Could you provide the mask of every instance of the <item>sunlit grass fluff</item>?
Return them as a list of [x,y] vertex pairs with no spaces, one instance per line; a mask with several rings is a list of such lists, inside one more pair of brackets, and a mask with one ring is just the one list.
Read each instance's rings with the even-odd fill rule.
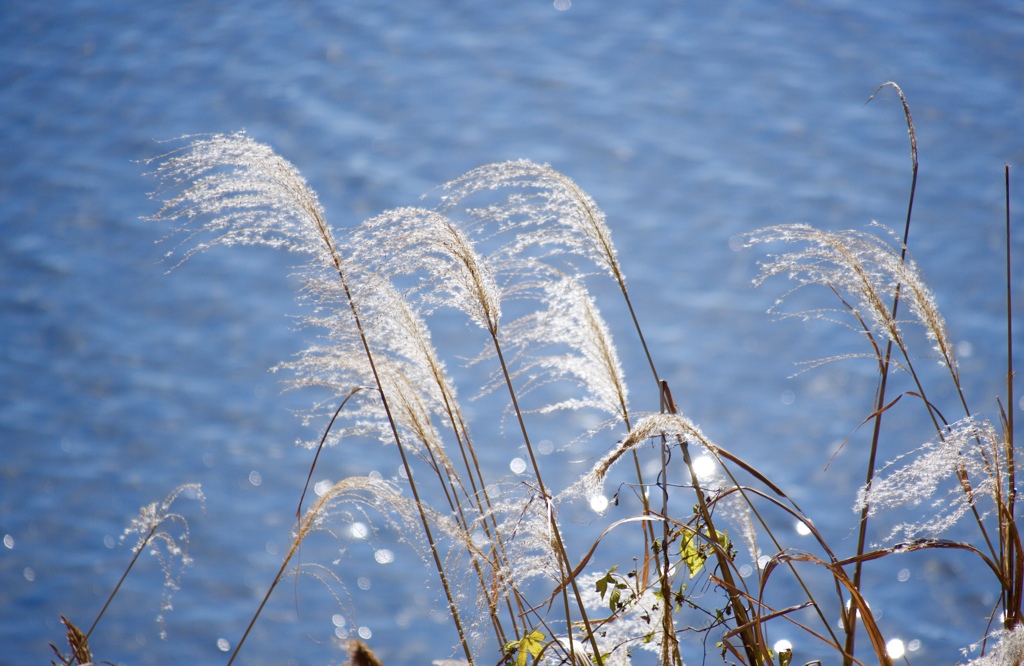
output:
[[216,244],[259,244],[296,251],[309,252],[329,262],[334,260],[331,251],[335,246],[317,196],[294,166],[279,156],[269,147],[239,133],[196,138],[187,146],[150,161],[158,163],[154,174],[161,184],[154,196],[165,197],[163,207],[151,218],[158,221],[176,223],[191,244],[185,256],[205,250]]
[[913,539],[920,536],[935,538],[955,524],[985,497],[993,503],[979,508],[982,519],[990,510],[1003,504],[1008,480],[1008,465],[1003,442],[990,422],[974,417],[967,417],[949,426],[942,436],[916,450],[901,456],[884,467],[869,488],[860,488],[854,509],[859,511],[868,506],[869,515],[901,506],[917,507],[926,503],[930,514],[920,522],[904,522],[893,527],[887,539]]
[[[421,523],[467,659],[473,660],[457,603],[435,542],[426,504],[421,504],[401,433],[426,424],[413,422],[416,412],[413,400],[400,400],[394,413],[391,408],[389,390],[401,390],[406,383],[389,381],[398,377],[379,364],[360,316],[360,307],[340,252],[316,196],[292,165],[265,146],[238,133],[194,140],[190,145],[159,158],[155,173],[160,185],[154,196],[164,197],[164,204],[152,219],[177,223],[193,245],[186,250],[186,257],[219,244],[262,244],[310,254],[312,261],[304,267],[308,286],[321,308],[328,304],[339,306],[343,317],[350,317],[345,338],[352,347],[337,349],[341,367],[358,368],[364,363],[346,360],[362,351],[369,375],[403,461],[406,476]],[[322,324],[322,319],[312,318],[309,323]],[[358,386],[345,388],[345,395]]]
[[541,247],[549,256],[568,252],[589,259],[619,282],[624,284],[624,278],[604,215],[590,196],[568,177],[550,167],[525,160],[518,160],[487,165],[473,170],[443,186],[445,193],[441,210],[451,210],[473,195],[483,192],[510,189],[514,192],[501,203],[469,210],[471,222],[484,222],[504,232],[514,231],[515,241],[506,248],[507,254],[518,255],[530,248]]
[[[438,211],[402,207],[371,218],[336,243],[317,198],[293,166],[265,146],[240,133],[194,139],[191,144],[157,159],[158,196],[165,201],[153,220],[175,223],[186,238],[185,258],[219,244],[262,244],[309,254],[312,260],[302,268],[306,283],[306,298],[316,309],[304,322],[327,331],[325,341],[308,349],[297,360],[278,366],[295,373],[295,385],[327,387],[341,402],[335,413],[348,423],[332,434],[330,425],[321,442],[329,444],[349,435],[370,434],[398,445],[412,497],[468,661],[474,660],[462,619],[463,604],[452,588],[434,533],[439,528],[452,545],[471,544],[481,529],[488,549],[469,548],[470,558],[492,625],[502,641],[506,634],[497,615],[502,598],[508,601],[512,629],[520,623],[510,604],[522,605],[515,588],[527,570],[508,558],[541,556],[549,565],[531,568],[563,581],[571,566],[559,533],[554,493],[546,489],[516,397],[515,379],[532,366],[516,369],[503,357],[502,345],[520,345],[502,332],[502,299],[520,287],[520,276],[550,273],[535,254],[526,257],[515,233],[512,242],[486,254],[478,249],[475,229]],[[456,308],[486,331],[501,368],[535,474],[534,490],[516,501],[494,504],[489,494],[501,488],[483,479],[469,432],[443,364],[435,352],[424,320],[440,308]],[[576,360],[604,355],[604,372],[614,375],[608,399],[619,414],[625,409],[625,390],[606,328],[581,284],[573,291],[600,350],[577,353]],[[406,450],[421,457],[441,485],[452,520],[444,519],[422,500]],[[588,376],[563,355],[533,362],[553,377],[567,376],[586,381]],[[463,470],[458,469],[447,452],[445,432],[458,443]],[[556,307],[544,316],[545,322],[556,328],[555,312],[575,323],[574,315]],[[578,612],[586,618],[576,583],[569,577]],[[320,403],[319,414],[334,408],[329,401]],[[567,597],[565,622],[571,621]]]
[[[164,574],[164,589],[160,613],[157,617],[161,638],[166,638],[165,612],[172,610],[172,597],[179,588],[180,581],[186,567],[193,563],[189,551],[189,523],[182,514],[172,510],[172,506],[180,495],[184,494],[198,500],[205,506],[205,498],[199,484],[185,484],[174,489],[159,503],[154,502],[141,508],[140,512],[120,538],[124,541],[134,534],[139,537],[132,549],[136,556],[146,549],[159,561]],[[176,523],[180,530],[177,535],[168,527]],[[92,632],[92,627],[86,635]]]
[[545,307],[508,325],[506,332],[509,339],[521,352],[516,374],[527,376],[526,389],[552,382],[565,381],[581,390],[582,394],[573,393],[573,397],[544,405],[538,410],[545,413],[565,409],[594,408],[621,422],[629,423],[628,390],[620,361],[608,327],[592,297],[579,277],[557,273],[540,285],[537,297]]
[[698,426],[689,419],[677,414],[663,413],[647,414],[639,419],[627,435],[600,459],[580,480],[577,485],[587,497],[601,493],[606,478],[612,467],[627,453],[645,444],[653,438],[664,437],[677,446],[682,442],[693,443],[712,453],[717,449],[704,435]]
[[417,297],[427,313],[444,306],[461,310],[475,323],[490,332],[496,332],[501,318],[501,301],[503,296],[492,269],[492,262],[478,251],[470,235],[452,220],[436,212],[417,208],[401,208],[384,213],[364,222],[345,244],[353,262],[371,270],[383,280],[399,280],[405,276],[421,276],[426,280],[403,294],[407,298]]
[[[1021,666],[1024,662],[1024,625],[1019,625],[1013,629],[997,632],[998,642],[988,655],[969,661],[966,666]],[[969,651],[964,650],[965,656]]]
[[[868,334],[873,344],[874,356],[881,362],[883,353],[875,338],[890,340],[905,354],[909,354],[902,330],[902,322],[894,314],[893,304],[895,297],[907,301],[916,321],[934,343],[940,359],[955,375],[957,368],[954,350],[943,319],[936,306],[934,296],[915,262],[903,252],[897,240],[895,247],[878,236],[857,230],[824,231],[800,223],[765,228],[747,235],[750,244],[783,242],[802,245],[803,249],[773,256],[761,265],[760,275],[754,283],[760,285],[773,275],[786,275],[800,287],[815,284],[830,288],[842,299],[842,303],[857,322],[851,326]],[[835,309],[819,309],[782,315],[834,319]],[[781,314],[781,298],[772,311]]]

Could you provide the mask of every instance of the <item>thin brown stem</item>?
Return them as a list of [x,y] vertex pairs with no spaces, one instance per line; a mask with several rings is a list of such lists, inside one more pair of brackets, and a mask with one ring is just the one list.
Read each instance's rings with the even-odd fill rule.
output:
[[1006,380],[1007,386],[1007,403],[1009,407],[1006,411],[1006,422],[1007,426],[1006,447],[1007,464],[1009,477],[1008,484],[1008,495],[1009,517],[1012,523],[1014,516],[1016,489],[1014,453],[1014,415],[1015,411],[1014,384],[1012,278],[1011,222],[1010,205],[1010,167],[1008,163],[1005,167],[1005,209],[1006,285],[1006,318],[1007,362]]
[[131,560],[101,609],[85,634],[85,638],[88,639],[117,593],[138,559],[140,555],[146,547],[160,525],[158,521],[152,527],[138,547],[137,547]]
[[289,563],[294,554],[302,537],[297,536],[285,557],[280,568],[256,611],[226,665],[231,666],[236,658],[270,597],[277,585],[283,577]]
[[[892,353],[893,343],[891,337],[886,346],[875,403],[875,416],[866,474],[865,491],[869,491],[874,476],[886,396],[886,390]],[[889,82],[879,87],[868,100],[869,103],[884,86],[892,86],[896,91],[902,104],[910,138],[912,166],[912,178],[901,251],[901,261],[905,263],[918,173],[918,161],[916,137],[911,112],[905,96],[901,88],[895,82]],[[854,653],[856,626],[856,613],[844,611],[844,629],[846,633],[846,641],[844,651],[844,666],[850,666],[850,656]],[[866,538],[868,518],[870,507],[866,500],[860,514],[857,548],[857,555],[862,555],[866,547]],[[891,313],[891,320],[895,321],[898,309],[902,284],[896,284]],[[860,590],[862,577],[862,565],[859,561],[854,568],[852,583],[855,589]]]
[[1024,591],[1024,565],[1020,535],[1015,522],[1016,480],[1016,470],[1014,438],[1014,414],[1015,410],[1014,381],[1012,283],[1012,266],[1010,196],[1010,167],[1007,163],[1004,170],[1005,178],[1005,240],[1006,262],[1005,270],[1006,290],[1006,332],[1007,364],[1006,377],[1008,409],[1004,410],[1004,427],[1003,444],[1008,478],[1006,484],[1006,498],[1004,506],[1000,508],[1001,546],[1003,558],[1003,574],[1006,578],[1003,585],[1004,629],[1013,629],[1021,620],[1022,595]]
[[474,660],[455,599],[449,583],[425,512],[422,505],[409,460],[380,377],[375,358],[373,354],[343,267],[342,262],[327,226],[317,211],[312,210],[313,216],[318,228],[318,232],[329,251],[334,267],[338,274],[366,357],[381,398],[381,402],[398,449],[414,501],[417,507],[426,538],[430,548],[433,560],[447,598],[453,621],[456,627],[464,653],[470,665],[474,665]]
[[297,521],[301,519],[301,508],[319,457],[328,436],[338,416],[350,398],[363,387],[354,387],[344,398],[330,420],[319,442],[316,453],[312,462],[303,490],[301,494],[296,513]]
[[[496,328],[492,327],[489,331],[520,428],[535,475],[541,495],[548,513],[548,524],[550,528],[560,568],[571,584],[578,608],[592,648],[594,660],[597,666],[603,666],[604,660],[591,628],[578,586],[553,510],[552,498],[545,486],[516,395],[498,337]],[[563,591],[566,609],[567,630],[571,640],[571,619],[568,608],[568,600]]]
[[[720,545],[720,536],[714,525],[708,503],[694,468],[689,450],[689,443],[681,436],[678,443],[683,455],[685,466],[689,473],[691,484],[697,499],[697,509],[706,529],[719,565],[720,575],[725,584],[725,588],[729,598],[729,603],[738,626],[747,626],[749,619],[747,609],[738,593],[729,558]],[[770,662],[764,644],[757,635],[758,627],[751,626],[741,632],[743,646],[748,658],[748,664],[752,665]],[[678,409],[673,399],[667,382],[661,381],[663,400],[669,412],[678,415]]]
[[338,262],[338,271],[341,276],[352,313],[355,319],[361,341],[381,397],[381,401],[393,434],[413,497],[419,513],[435,566],[442,583],[465,656],[470,665],[474,664],[474,659],[468,643],[468,639],[462,626],[460,614],[449,583],[427,518],[423,508],[410,463],[379,376],[378,370],[353,299]]

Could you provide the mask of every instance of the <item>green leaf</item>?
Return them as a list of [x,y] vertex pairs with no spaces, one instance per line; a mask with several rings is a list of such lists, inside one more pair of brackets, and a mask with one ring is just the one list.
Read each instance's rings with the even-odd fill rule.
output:
[[728,555],[730,559],[734,559],[735,555],[735,549],[728,537],[728,532],[725,530],[721,530],[716,533],[718,541]]
[[607,590],[609,583],[615,584],[615,580],[612,574],[617,568],[617,564],[609,570],[606,575],[597,581],[595,585],[596,590],[600,595],[603,600]]
[[526,666],[528,656],[537,657],[543,649],[545,644],[545,635],[537,631],[533,631],[528,635],[517,641],[508,642],[503,648],[506,653],[514,653],[517,655],[516,666]]
[[690,532],[684,532],[682,536],[683,540],[681,550],[683,560],[689,570],[691,579],[703,569],[707,556],[699,547],[698,541],[696,535]]

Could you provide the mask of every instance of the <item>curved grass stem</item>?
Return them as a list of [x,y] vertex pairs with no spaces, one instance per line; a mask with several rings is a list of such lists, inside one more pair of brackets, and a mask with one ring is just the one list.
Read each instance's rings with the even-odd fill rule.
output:
[[[572,588],[587,636],[593,650],[594,663],[598,666],[603,666],[603,657],[594,636],[571,564],[554,514],[552,502],[553,498],[549,493],[544,483],[543,478],[516,395],[506,361],[504,357],[496,328],[492,326],[489,331],[524,441],[542,498],[546,505],[548,513],[548,522],[556,554],[559,560],[559,566]],[[563,598],[565,606],[567,628],[571,642],[572,621],[569,609],[569,602],[563,586]]]
[[[893,342],[891,338],[886,345],[884,357],[881,361],[879,371],[879,383],[875,398],[875,415],[867,465],[865,489],[870,489],[874,476],[886,396],[886,392],[893,349]],[[901,251],[901,261],[905,263],[918,174],[918,160],[916,134],[910,109],[902,89],[895,82],[888,82],[879,87],[868,100],[869,103],[878,91],[887,86],[894,87],[901,101],[908,129],[911,150],[912,168],[912,177]],[[856,613],[844,613],[844,630],[846,634],[846,640],[844,648],[844,666],[849,666],[851,657],[854,652],[856,625]],[[866,501],[861,512],[858,531],[857,556],[862,555],[866,547],[866,540],[869,506]],[[861,590],[862,565],[859,561],[855,566],[851,582],[855,589]],[[895,320],[898,309],[902,284],[897,284],[891,308],[891,319]]]

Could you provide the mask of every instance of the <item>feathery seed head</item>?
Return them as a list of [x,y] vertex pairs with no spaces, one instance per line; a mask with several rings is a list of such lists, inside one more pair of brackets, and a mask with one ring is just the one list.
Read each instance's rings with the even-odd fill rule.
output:
[[[793,224],[765,228],[747,235],[748,245],[776,242],[797,243],[804,245],[804,249],[771,257],[769,261],[762,263],[760,276],[754,282],[759,286],[771,276],[786,274],[800,286],[815,284],[825,286],[835,291],[854,315],[874,332],[906,350],[900,323],[893,315],[892,304],[898,292],[901,300],[909,301],[910,309],[928,337],[934,341],[942,362],[956,374],[956,361],[944,321],[937,309],[933,295],[917,265],[909,256],[905,258],[898,240],[895,247],[877,236],[864,232],[851,230],[835,232],[824,231],[802,224]],[[801,315],[824,317],[825,310],[815,310]]]
[[622,284],[624,280],[604,215],[590,196],[568,177],[546,165],[541,165],[525,160],[520,160],[487,165],[473,170],[443,186],[446,193],[441,210],[450,210],[475,193],[509,188],[517,190],[502,203],[472,211],[474,217],[497,225],[502,231],[515,231],[516,239],[506,250],[510,255],[520,255],[529,248],[542,248],[553,254],[568,253],[586,257]]
[[[192,561],[188,554],[189,538],[189,527],[187,521],[183,515],[170,509],[178,497],[185,494],[199,501],[205,509],[205,498],[199,484],[192,483],[179,486],[171,491],[159,504],[154,502],[141,508],[140,513],[125,530],[121,538],[122,543],[131,535],[138,535],[138,539],[132,550],[137,554],[146,547],[159,561],[164,574],[163,597],[161,603],[161,612],[156,619],[160,626],[160,638],[167,638],[163,612],[172,610],[171,601],[173,595],[179,588],[179,584],[185,569]],[[180,531],[176,534],[168,527],[173,524],[178,524]]]
[[251,139],[242,132],[227,135],[217,135],[195,140],[187,146],[148,161],[158,163],[154,173],[160,185],[151,196],[164,199],[163,205],[151,220],[178,223],[194,245],[186,251],[186,257],[217,244],[260,244],[313,254],[329,262],[333,261],[334,242],[324,221],[324,214],[316,195],[295,167],[267,146]]
[[394,280],[409,276],[424,275],[425,281],[414,289],[427,311],[440,306],[454,307],[466,313],[472,321],[492,332],[497,330],[501,314],[501,293],[488,260],[477,251],[468,235],[451,220],[436,212],[414,208],[399,208],[367,220],[354,232],[345,246],[352,256],[352,262],[372,271],[383,279]]
[[[989,497],[996,505],[1003,501],[1008,463],[1005,457],[1005,449],[995,428],[986,420],[969,416],[949,426],[939,438],[895,459],[884,467],[868,487],[860,489],[854,509],[859,512],[867,505],[870,515],[901,506],[916,507],[928,501],[931,513],[919,522],[906,522],[895,526],[886,539],[912,539],[919,536],[936,537],[953,525],[984,497]],[[916,455],[910,462],[903,464],[903,459]]]
[[[542,407],[540,411],[547,412],[563,409],[597,408],[621,420],[626,420],[628,415],[628,392],[623,371],[608,327],[582,280],[577,276],[557,273],[541,283],[539,297],[547,309],[511,323],[506,328],[506,340],[523,350],[522,366],[516,371],[521,374],[538,370],[541,374],[530,383],[569,380],[585,391],[583,395]],[[540,353],[549,348],[556,349],[551,353]]]
[[651,438],[666,436],[671,444],[679,440],[699,445],[706,450],[713,452],[717,449],[714,444],[707,440],[699,428],[691,420],[678,414],[664,413],[653,413],[642,417],[637,421],[627,437],[620,442],[600,460],[573,486],[573,490],[589,497],[600,493],[603,489],[603,483],[611,467],[626,453],[640,446]]

